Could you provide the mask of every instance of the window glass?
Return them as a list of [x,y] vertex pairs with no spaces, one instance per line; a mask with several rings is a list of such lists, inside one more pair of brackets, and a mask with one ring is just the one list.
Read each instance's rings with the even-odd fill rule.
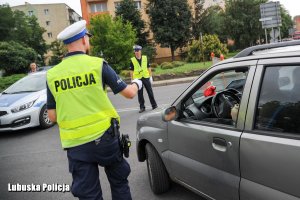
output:
[[52,38],[52,32],[48,32],[50,33],[46,33],[48,34],[48,38]]
[[28,11],[28,15],[31,16],[35,15],[34,14],[33,11]]
[[50,25],[50,21],[46,21],[46,25],[49,26]]
[[135,4],[137,9],[141,9],[141,1],[135,1]]
[[238,114],[240,99],[241,99],[248,72],[248,67],[234,70],[220,72],[215,75],[207,81],[197,86],[194,90],[195,92],[191,94],[183,104],[183,118],[222,124],[234,126],[236,122]]
[[98,12],[102,12],[107,11],[107,4],[106,2],[103,2],[99,3],[95,3],[90,5],[91,11],[93,13]]
[[43,74],[37,74],[29,75],[21,79],[15,83],[6,90],[4,91],[7,93],[13,93],[30,92],[34,92],[46,89],[46,73],[41,73]]
[[300,66],[282,66],[280,67],[268,67],[265,71],[257,107],[255,127],[256,129],[275,132],[279,132],[300,133],[300,77]]
[[50,14],[49,13],[49,9],[44,9],[45,16],[46,15]]

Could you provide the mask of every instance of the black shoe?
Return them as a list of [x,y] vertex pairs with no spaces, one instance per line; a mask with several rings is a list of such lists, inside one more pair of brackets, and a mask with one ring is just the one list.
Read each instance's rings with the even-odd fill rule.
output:
[[159,106],[155,105],[157,106],[153,106],[152,108],[153,110],[157,108]]
[[141,108],[139,111],[139,113],[141,113],[145,111],[145,108]]

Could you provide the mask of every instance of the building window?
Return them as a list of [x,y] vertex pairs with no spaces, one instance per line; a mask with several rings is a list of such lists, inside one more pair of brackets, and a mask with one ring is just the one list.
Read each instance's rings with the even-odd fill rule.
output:
[[100,12],[108,11],[107,10],[107,3],[105,2],[100,2],[102,3],[98,3],[90,4],[91,13]]
[[50,14],[49,13],[49,9],[44,9],[45,16],[46,15]]
[[46,33],[48,34],[48,38],[52,38],[52,32],[48,32],[50,33]]
[[49,26],[50,25],[50,21],[46,21],[46,25]]
[[138,9],[138,10],[142,8],[141,5],[141,1],[135,1],[136,8]]
[[114,2],[115,6],[116,11],[119,7],[120,5],[120,2]]
[[28,15],[31,16],[33,16],[33,11],[28,11]]

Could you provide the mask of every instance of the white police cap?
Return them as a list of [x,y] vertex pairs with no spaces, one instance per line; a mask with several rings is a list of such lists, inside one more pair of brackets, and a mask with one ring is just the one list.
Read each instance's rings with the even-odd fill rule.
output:
[[59,40],[61,40],[65,43],[63,44],[68,44],[73,42],[85,36],[87,32],[86,26],[86,22],[85,20],[81,20],[81,21],[76,22],[73,24],[65,28],[63,31],[58,34],[57,39]]
[[134,45],[133,48],[133,50],[142,50],[142,47],[138,45]]

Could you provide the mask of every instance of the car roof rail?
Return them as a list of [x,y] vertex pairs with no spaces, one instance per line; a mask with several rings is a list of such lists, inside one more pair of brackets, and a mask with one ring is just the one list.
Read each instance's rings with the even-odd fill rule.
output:
[[291,46],[300,45],[300,40],[294,40],[296,41],[291,41],[275,43],[260,45],[249,47],[243,50],[236,55],[235,54],[234,58],[238,58],[245,57],[252,55],[254,51],[264,50],[276,48],[283,47]]

